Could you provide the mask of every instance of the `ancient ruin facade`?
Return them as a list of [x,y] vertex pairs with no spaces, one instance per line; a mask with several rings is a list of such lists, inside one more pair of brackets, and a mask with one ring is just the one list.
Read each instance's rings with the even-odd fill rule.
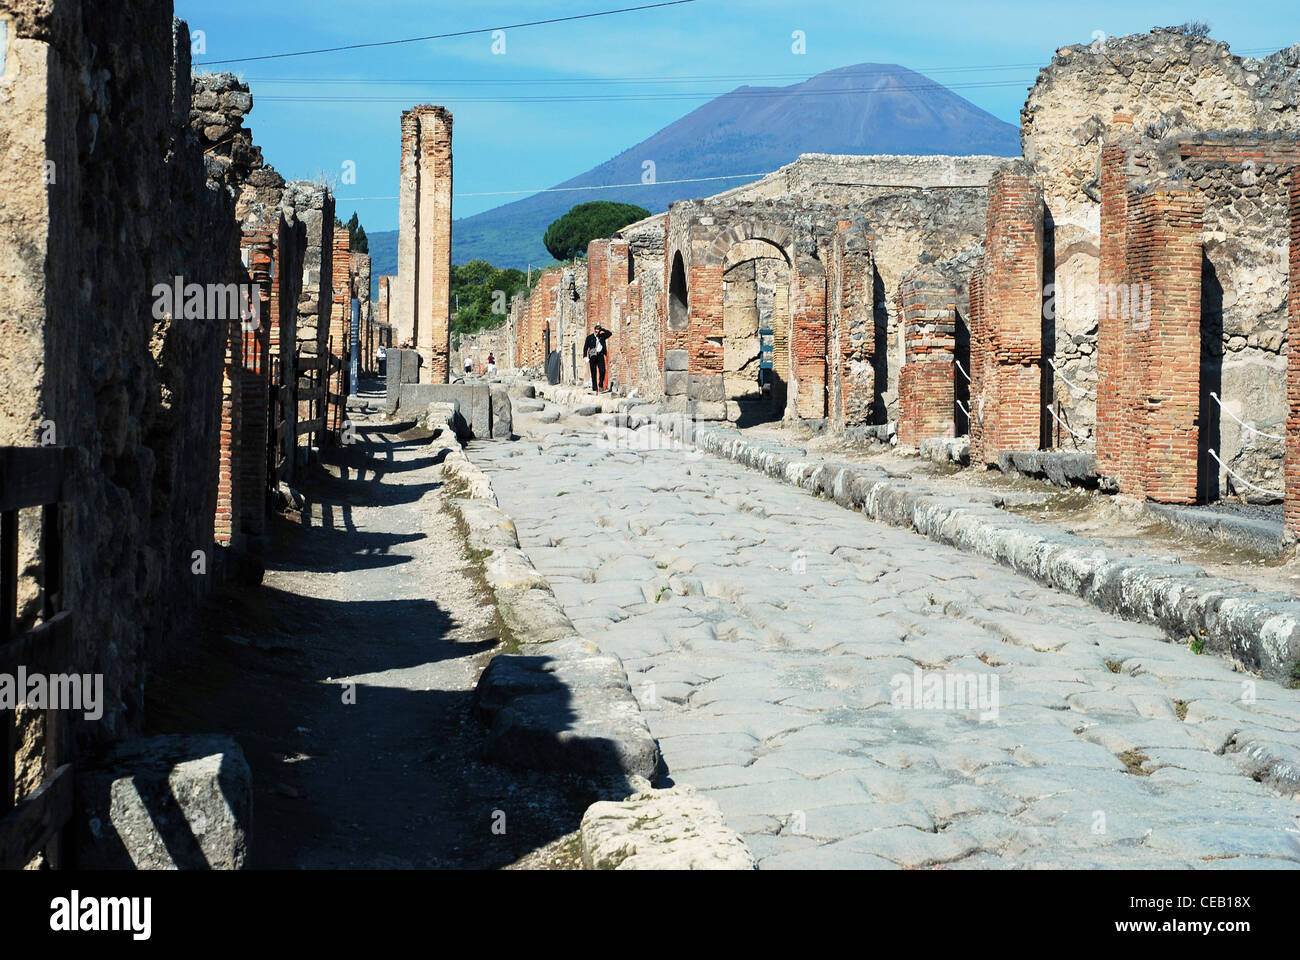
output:
[[[704,419],[744,420],[743,410],[826,425],[847,437],[893,438],[910,448],[931,437],[970,435],[971,462],[994,466],[1007,451],[1095,451],[1096,470],[1109,490],[1170,503],[1208,502],[1228,494],[1277,503],[1294,482],[1287,471],[1294,302],[1291,194],[1300,126],[1295,48],[1256,61],[1234,57],[1225,45],[1172,29],[1061,50],[1039,77],[1022,114],[1024,158],[806,156],[753,184],[687,202],[591,244],[586,262],[588,328],[597,321],[611,328],[612,382]],[[549,327],[534,321],[515,325],[516,353],[536,364],[544,358]],[[764,356],[772,366],[761,391],[754,372]]]
[[[44,726],[41,712],[19,711],[15,781],[0,777],[0,818],[54,773],[47,761],[136,734],[141,730],[149,663],[185,649],[192,614],[213,585],[251,568],[241,552],[265,537],[272,492],[293,479],[298,443],[312,456],[334,439],[298,417],[321,419],[321,404],[301,395],[299,374],[322,361],[332,296],[321,287],[332,271],[334,200],[323,186],[287,182],[264,160],[243,120],[253,106],[248,86],[230,74],[191,76],[190,31],[165,0],[114,5],[14,0],[0,5],[8,42],[0,86],[7,108],[0,129],[0,156],[7,171],[0,216],[10,228],[0,238],[0,262],[7,264],[0,356],[0,446],[19,453],[53,447],[67,468],[53,506],[22,513],[20,603],[5,638],[60,624],[55,662],[29,663],[31,669],[103,675],[103,717],[60,732]],[[3,713],[0,738],[8,745],[14,714]]]

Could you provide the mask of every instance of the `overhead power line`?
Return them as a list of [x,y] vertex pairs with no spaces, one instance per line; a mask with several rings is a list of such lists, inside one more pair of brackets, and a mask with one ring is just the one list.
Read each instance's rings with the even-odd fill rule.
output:
[[695,2],[695,0],[665,0],[661,2],[633,7],[512,24],[473,29],[412,38],[345,45],[336,47],[274,54],[197,62],[194,66],[205,66],[284,59],[347,51],[409,44],[434,40],[490,33],[498,31],[604,17]]
[[[485,197],[524,194],[532,195],[541,193],[572,192],[638,187],[651,187],[669,184],[694,183],[735,179],[760,179],[768,174],[762,173],[745,174],[661,180],[648,183],[640,181],[628,183],[604,185],[588,185],[578,186],[463,193],[454,194],[455,198]],[[401,198],[397,196],[350,197],[341,196],[336,198],[339,202],[382,201],[394,201]]]
[[[714,99],[722,97],[751,98],[830,96],[853,94],[872,95],[888,94],[912,91],[949,91],[957,89],[1015,87],[1026,87],[1024,80],[960,83],[945,85],[936,83],[928,84],[902,85],[885,88],[849,88],[834,90],[815,90],[793,91],[787,89],[732,91],[617,94],[584,94],[539,96],[484,96],[447,98],[447,103],[532,103],[555,102],[664,101]],[[315,103],[410,103],[410,97],[392,96],[318,96],[261,95],[257,98],[259,102]]]
[[[657,84],[709,81],[740,82],[786,80],[805,81],[821,75],[804,72],[789,74],[744,74],[625,77],[544,78],[528,79],[425,79],[310,77],[266,77],[246,78],[249,83],[273,83],[327,85],[386,85],[409,86],[447,85],[593,85],[643,83]],[[922,75],[996,71],[1039,67],[1038,63],[903,68],[910,72]],[[843,69],[832,71],[837,76],[897,76],[898,69],[858,70]]]

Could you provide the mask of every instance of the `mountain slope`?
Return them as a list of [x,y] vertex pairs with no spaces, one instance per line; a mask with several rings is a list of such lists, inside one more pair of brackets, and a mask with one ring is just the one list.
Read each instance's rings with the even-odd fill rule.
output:
[[[674,184],[661,181],[739,174],[766,174],[806,153],[990,155],[1020,156],[1019,130],[920,74],[898,65],[866,63],[830,71],[787,87],[741,87],[702,106],[610,160],[557,186],[569,187],[640,183],[644,161],[654,161],[659,185],[537,194],[453,223],[453,260],[459,264],[478,257],[502,267],[546,264],[552,260],[540,241],[547,226],[576,203],[597,199],[636,203],[658,213],[676,200],[709,195],[746,183],[743,179]],[[372,250],[395,250],[395,240],[378,233],[371,237]],[[395,263],[376,257],[376,274],[395,271]]]

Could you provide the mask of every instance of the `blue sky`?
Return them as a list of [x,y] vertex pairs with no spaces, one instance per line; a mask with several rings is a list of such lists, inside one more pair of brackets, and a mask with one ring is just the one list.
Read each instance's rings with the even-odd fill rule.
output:
[[[1205,20],[1237,52],[1256,56],[1300,41],[1300,5],[1293,2],[1095,2],[1060,8],[1041,3],[944,0],[842,3],[763,0],[699,0],[690,4],[589,20],[506,31],[503,53],[487,34],[404,45],[197,69],[235,71],[251,83],[256,106],[248,121],[268,161],[289,179],[338,176],[339,213],[344,219],[356,208],[370,233],[396,228],[397,183],[400,112],[414,103],[443,103],[454,113],[455,217],[468,216],[527,194],[475,195],[549,187],[612,157],[705,102],[740,85],[782,86],[833,68],[865,62],[897,63],[927,74],[1001,119],[1016,124],[1027,89],[1058,47],[1091,40],[1098,30],[1115,36],[1194,19]],[[206,53],[195,53],[195,63],[460,31],[637,5],[648,0],[577,0],[572,4],[477,0],[472,4],[418,0],[175,0],[176,14],[201,34]],[[643,98],[599,101],[499,102],[498,97],[612,96]],[[308,98],[389,97],[393,102],[311,102]],[[348,161],[355,165],[355,184],[341,182]],[[805,53],[794,53],[794,31],[803,31]]]

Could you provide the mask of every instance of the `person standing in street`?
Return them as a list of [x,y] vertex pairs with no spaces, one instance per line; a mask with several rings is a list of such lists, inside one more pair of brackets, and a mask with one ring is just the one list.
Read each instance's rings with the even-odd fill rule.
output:
[[584,342],[584,355],[588,360],[591,371],[592,387],[593,392],[600,393],[606,391],[606,341],[613,335],[610,331],[597,324],[593,332],[589,334]]

